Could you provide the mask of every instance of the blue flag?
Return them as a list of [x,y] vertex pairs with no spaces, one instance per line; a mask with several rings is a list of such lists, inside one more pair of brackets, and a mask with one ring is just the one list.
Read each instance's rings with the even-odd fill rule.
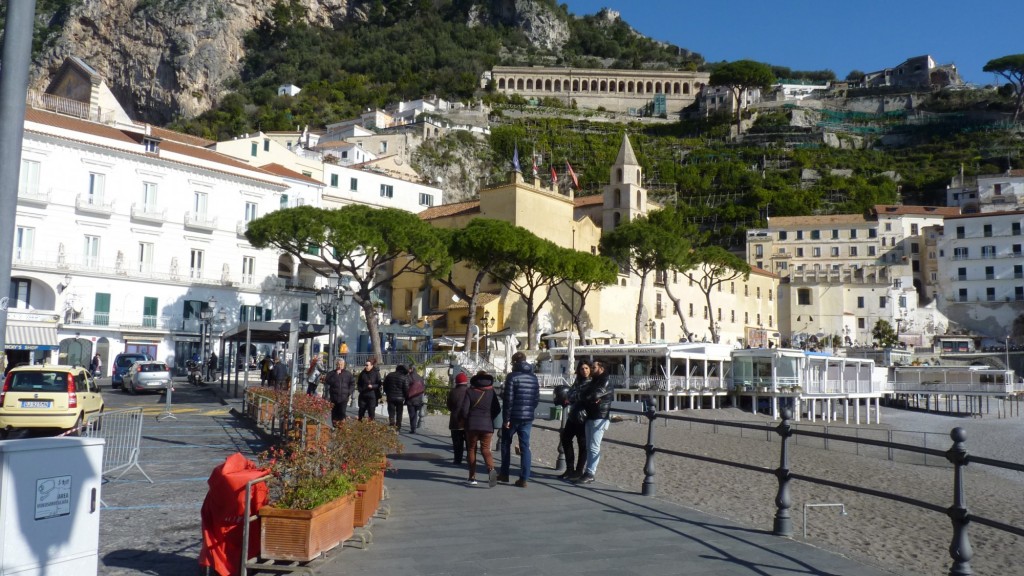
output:
[[517,143],[515,146],[513,160],[512,159],[513,168],[516,173],[520,173],[521,169],[519,159]]

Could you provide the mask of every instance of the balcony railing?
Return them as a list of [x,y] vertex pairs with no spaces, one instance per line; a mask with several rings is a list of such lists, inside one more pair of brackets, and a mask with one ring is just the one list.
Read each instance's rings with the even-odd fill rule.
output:
[[104,215],[110,215],[113,211],[113,202],[107,202],[101,197],[90,197],[86,194],[78,194],[76,198],[76,208],[78,211]]
[[42,191],[37,187],[24,187],[18,189],[18,200],[20,201],[45,205],[50,202],[50,191]]
[[151,222],[156,223],[162,223],[166,221],[166,209],[162,210],[152,205],[138,204],[133,203],[131,207],[131,218],[134,220]]
[[217,228],[217,218],[215,217],[211,218],[205,213],[186,212],[184,218],[184,225],[187,227],[212,231]]
[[249,222],[245,220],[239,220],[236,225],[236,232],[238,236],[244,236],[247,230]]

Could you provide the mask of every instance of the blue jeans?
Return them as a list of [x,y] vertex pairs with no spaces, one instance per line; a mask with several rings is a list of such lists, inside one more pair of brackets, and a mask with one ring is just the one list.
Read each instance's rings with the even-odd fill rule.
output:
[[592,475],[596,475],[597,468],[600,458],[600,449],[604,434],[610,424],[609,419],[586,420],[586,429],[587,455],[586,472]]
[[520,478],[525,481],[530,479],[531,464],[530,435],[532,427],[532,420],[510,420],[510,428],[502,428],[501,462],[500,475],[509,477],[511,445],[512,434],[518,435],[521,459],[521,471]]

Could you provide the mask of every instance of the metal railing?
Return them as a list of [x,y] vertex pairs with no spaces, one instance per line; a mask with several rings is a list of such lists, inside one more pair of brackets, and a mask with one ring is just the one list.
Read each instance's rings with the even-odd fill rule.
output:
[[153,481],[140,466],[139,462],[142,431],[144,417],[142,406],[90,415],[85,422],[82,434],[88,437],[102,438],[106,441],[103,453],[102,476],[121,471],[112,479],[117,480],[133,468],[138,470],[151,484]]
[[[1024,464],[1015,463],[975,456],[968,456],[966,430],[958,427],[951,430],[952,445],[947,451],[867,438],[852,438],[826,432],[794,429],[791,410],[784,410],[782,422],[773,429],[780,439],[779,465],[775,470],[707,455],[658,447],[655,443],[655,420],[659,418],[724,427],[765,431],[763,426],[737,422],[713,420],[670,414],[659,414],[652,406],[642,411],[613,408],[614,412],[648,418],[647,442],[643,445],[605,437],[604,442],[644,450],[646,456],[641,493],[645,496],[655,496],[655,454],[660,453],[772,475],[778,479],[778,489],[775,497],[776,511],[773,523],[773,534],[789,538],[793,537],[791,482],[796,480],[899,502],[948,516],[952,522],[952,534],[949,552],[952,562],[949,575],[973,575],[970,563],[973,554],[968,532],[969,523],[974,523],[1024,538],[1024,528],[969,513],[966,504],[967,487],[964,472],[968,463],[1024,473]],[[921,454],[947,460],[953,467],[953,503],[947,507],[899,494],[796,473],[790,467],[790,439],[799,436],[821,439],[826,442],[847,442]]]

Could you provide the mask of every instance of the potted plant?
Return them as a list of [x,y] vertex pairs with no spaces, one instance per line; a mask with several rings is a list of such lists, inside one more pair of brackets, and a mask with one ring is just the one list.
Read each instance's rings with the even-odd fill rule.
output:
[[366,420],[348,420],[337,425],[331,434],[331,442],[335,450],[340,451],[343,462],[342,466],[345,472],[356,487],[355,526],[365,526],[376,510],[382,495],[384,471],[387,464],[386,454],[400,452],[402,447],[395,429],[381,422]]
[[314,442],[307,441],[297,430],[292,430],[282,444],[260,455],[260,466],[269,470],[270,477],[267,481],[272,504],[260,509],[261,525],[261,556],[268,559],[294,561],[309,561],[351,537],[354,531],[355,486],[349,475],[343,469],[339,451],[332,448],[329,438]]
[[[301,393],[297,393],[292,396],[291,404],[292,416],[292,423],[308,441],[322,437],[326,438],[330,433],[331,414],[332,403],[323,397]],[[285,411],[288,405],[284,405]]]

